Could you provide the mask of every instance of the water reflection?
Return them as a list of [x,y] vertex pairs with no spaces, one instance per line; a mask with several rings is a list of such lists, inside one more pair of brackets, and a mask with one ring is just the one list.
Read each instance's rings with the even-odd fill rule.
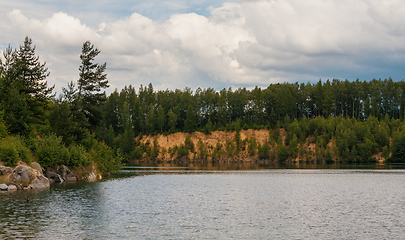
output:
[[[182,239],[202,238],[223,239],[233,238],[240,239],[271,239],[276,238],[289,239],[293,238],[306,239],[403,239],[405,235],[405,169],[391,170],[385,167],[381,169],[337,169],[333,166],[328,169],[288,169],[279,165],[277,169],[264,169],[250,166],[241,171],[242,166],[225,171],[213,166],[165,166],[147,167],[135,166],[124,169],[114,178],[95,183],[84,183],[65,185],[53,185],[50,190],[36,191],[0,192],[0,239],[14,238],[55,239]],[[29,203],[25,200],[28,195]]]
[[264,161],[256,162],[239,162],[237,161],[229,163],[219,163],[209,161],[205,163],[161,163],[141,162],[137,162],[132,165],[123,167],[126,169],[132,169],[136,168],[169,170],[178,169],[203,170],[248,170],[271,169],[405,169],[405,164],[387,164],[383,163],[363,164],[328,164],[306,163],[284,163]]

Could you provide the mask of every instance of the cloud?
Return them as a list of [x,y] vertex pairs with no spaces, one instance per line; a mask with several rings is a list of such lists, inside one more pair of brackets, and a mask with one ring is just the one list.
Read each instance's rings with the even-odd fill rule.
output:
[[[112,21],[99,22],[97,26],[89,27],[78,18],[62,12],[54,13],[51,17],[42,19],[26,17],[20,10],[14,10],[8,13],[8,18],[13,28],[18,30],[20,34],[32,37],[41,58],[46,60],[51,73],[49,82],[57,84],[57,89],[77,79],[77,69],[80,63],[79,58],[82,43],[88,39],[102,51],[96,61],[107,62],[107,71],[112,88],[120,88],[130,84],[136,86],[152,82],[156,88],[213,87],[217,89],[225,87],[238,87],[265,86],[274,82],[316,81],[320,78],[383,78],[391,76],[402,79],[404,72],[402,65],[405,59],[405,28],[402,24],[405,20],[405,4],[401,1],[346,0],[338,1],[310,0],[306,1],[294,0],[268,1],[249,1],[227,2],[217,7],[209,7],[209,17],[194,13],[183,13],[173,14],[165,20],[154,20],[138,13]],[[187,10],[186,2],[173,3],[173,9]]]

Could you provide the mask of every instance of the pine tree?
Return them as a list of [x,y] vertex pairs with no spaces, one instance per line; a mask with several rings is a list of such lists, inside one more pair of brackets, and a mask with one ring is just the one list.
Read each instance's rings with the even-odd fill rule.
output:
[[38,56],[35,55],[35,49],[30,38],[26,37],[24,43],[18,49],[14,50],[9,46],[4,52],[4,61],[0,61],[0,76],[1,80],[0,93],[0,97],[2,102],[2,106],[5,111],[5,121],[8,126],[11,133],[29,134],[33,129],[33,125],[45,124],[45,114],[49,107],[49,102],[52,97],[53,87],[48,88],[46,79],[50,74],[47,68],[45,67],[46,63],[41,63]]
[[102,119],[102,112],[100,108],[101,104],[106,101],[106,97],[105,92],[100,92],[104,89],[109,87],[108,83],[107,76],[104,72],[106,68],[106,63],[102,64],[95,63],[93,62],[95,58],[101,52],[96,48],[89,41],[85,41],[87,42],[83,43],[82,52],[80,56],[81,62],[79,69],[79,78],[77,86],[78,88],[76,103],[76,108],[77,112],[82,113],[87,118],[90,125],[92,127],[96,126]]

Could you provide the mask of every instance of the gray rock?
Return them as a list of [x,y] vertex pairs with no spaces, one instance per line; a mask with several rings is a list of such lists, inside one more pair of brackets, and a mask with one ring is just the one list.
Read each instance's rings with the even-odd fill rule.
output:
[[33,176],[33,174],[29,171],[29,167],[23,166],[19,165],[21,166],[17,166],[13,171],[13,177],[17,183],[21,185],[23,187],[28,187],[31,181],[31,179]]
[[31,165],[31,167],[35,169],[42,174],[43,174],[43,169],[40,165],[40,164],[36,162],[32,162]]
[[16,191],[17,190],[17,186],[15,185],[9,185],[8,187],[8,191]]
[[7,191],[8,190],[8,186],[5,184],[0,184],[0,190],[3,191]]
[[12,173],[12,168],[3,166],[0,166],[0,175],[7,175]]
[[77,180],[75,176],[71,171],[69,168],[64,165],[60,165],[62,166],[59,166],[56,172],[57,174],[61,175],[61,176],[65,181],[70,182],[76,182],[76,180]]
[[50,182],[48,178],[47,178],[41,174],[42,175],[38,175],[31,183],[30,186],[33,190],[34,189],[49,188],[50,186]]
[[60,183],[64,182],[63,178],[58,174],[54,172],[47,171],[46,170],[45,175],[49,180],[52,183]]

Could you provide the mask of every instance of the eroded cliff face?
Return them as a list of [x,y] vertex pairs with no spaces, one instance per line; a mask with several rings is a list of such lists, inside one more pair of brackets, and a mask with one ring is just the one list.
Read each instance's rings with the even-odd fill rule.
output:
[[[189,151],[189,154],[184,158],[192,161],[201,159],[200,154],[200,148],[201,148],[207,152],[206,160],[214,160],[218,158],[223,160],[228,159],[242,158],[254,160],[258,158],[255,155],[251,156],[248,152],[248,140],[254,138],[257,144],[264,144],[269,142],[269,130],[265,129],[255,130],[250,129],[248,130],[240,130],[240,138],[241,146],[239,151],[234,150],[233,153],[230,145],[233,144],[236,148],[235,131],[214,131],[209,134],[205,134],[201,132],[187,133],[180,133],[180,132],[167,135],[160,134],[153,136],[144,136],[138,140],[145,145],[148,141],[152,147],[156,141],[159,150],[159,154],[156,160],[167,161],[172,161],[180,158],[175,154],[171,154],[171,151],[175,148],[184,145],[187,137],[189,137],[194,146],[194,151]],[[213,153],[218,146],[222,147],[220,156],[213,157]],[[283,141],[285,140],[285,134],[284,130],[280,130],[280,135]],[[202,147],[200,146],[199,141],[202,143]]]
[[[277,161],[279,157],[278,147],[280,143],[291,153],[290,148],[286,143],[286,131],[280,127],[277,138],[266,129],[255,130],[251,129],[247,130],[240,130],[239,150],[236,150],[236,131],[214,131],[209,134],[205,134],[201,132],[187,133],[176,133],[165,135],[161,134],[153,136],[149,135],[136,139],[142,144],[148,144],[152,148],[156,142],[159,155],[155,158],[149,158],[145,152],[143,158],[134,160],[133,163],[148,162],[197,162],[216,161],[225,163],[240,159],[244,162],[250,162],[260,160],[259,152],[257,146],[267,144],[269,148],[268,158],[264,160]],[[320,149],[314,142],[313,137],[308,137],[305,142],[297,143],[295,156],[289,155],[287,161],[292,162],[319,162],[320,158],[322,163],[325,161],[326,149]],[[194,146],[194,150],[189,150],[187,154],[181,156],[173,150],[184,145],[188,136]],[[327,145],[327,149],[330,151],[334,161],[339,161],[340,159],[336,145],[336,141],[333,137]],[[372,155],[377,161],[381,163],[385,161],[381,152]],[[249,149],[249,140],[254,139],[256,143],[256,147],[253,154]],[[205,156],[201,158],[201,149],[206,152]]]

